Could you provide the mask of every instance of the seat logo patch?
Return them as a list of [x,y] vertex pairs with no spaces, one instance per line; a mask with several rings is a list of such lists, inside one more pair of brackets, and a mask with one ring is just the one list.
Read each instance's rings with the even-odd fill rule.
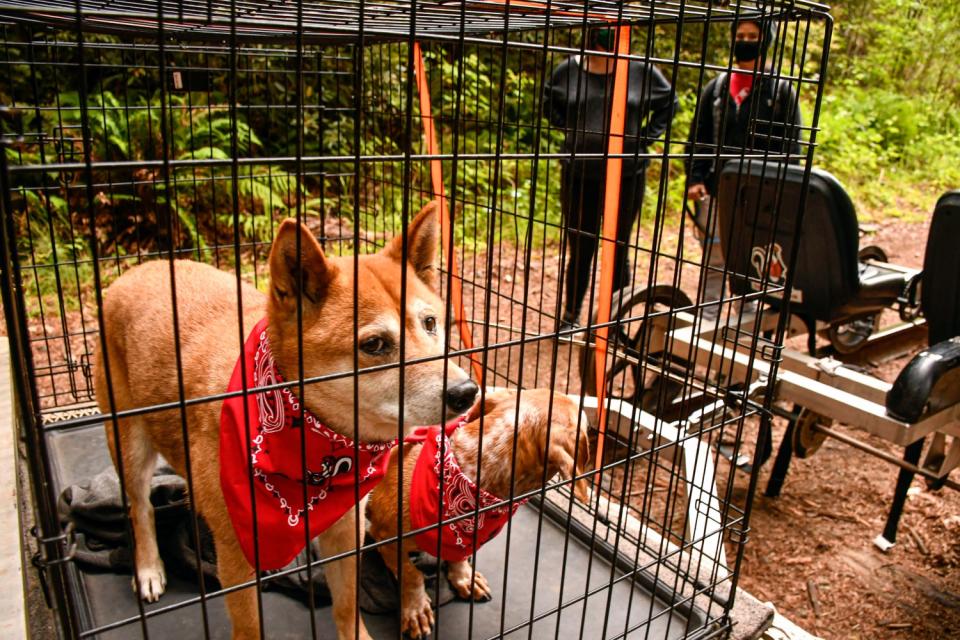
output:
[[[770,245],[753,247],[751,254],[751,263],[754,269],[756,278],[761,281],[766,277],[771,285],[781,285],[785,283],[787,268],[782,255],[782,247],[777,243],[771,243]],[[759,291],[759,283],[755,283],[754,289]]]

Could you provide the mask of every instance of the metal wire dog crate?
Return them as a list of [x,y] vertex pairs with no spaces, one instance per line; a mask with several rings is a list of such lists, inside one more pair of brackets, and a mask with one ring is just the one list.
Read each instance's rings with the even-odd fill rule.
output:
[[[790,289],[790,281],[761,276],[753,294],[707,300],[703,292],[710,267],[683,221],[684,160],[812,160],[831,25],[825,6],[801,0],[760,2],[615,2],[554,0],[291,2],[3,2],[0,8],[2,34],[2,284],[22,440],[26,445],[38,528],[36,557],[66,637],[226,637],[223,591],[195,577],[175,577],[157,604],[141,605],[124,577],[94,569],[76,554],[83,523],[64,523],[61,493],[111,467],[100,425],[114,421],[94,404],[93,361],[103,339],[103,292],[120,274],[144,261],[189,259],[214,265],[264,289],[270,248],[282,218],[302,220],[330,255],[370,254],[407,229],[410,215],[429,199],[441,202],[441,287],[452,335],[441,357],[462,363],[482,389],[548,387],[574,396],[589,418],[593,463],[589,504],[573,499],[569,482],[536,492],[499,538],[476,557],[494,583],[493,603],[450,603],[438,611],[438,637],[714,637],[728,633],[757,473],[738,477],[720,454],[749,456],[759,421],[767,421],[784,320],[768,335],[738,329],[738,316],[754,297]],[[706,81],[732,69],[731,25],[749,18],[778,26],[765,73],[790,86],[810,120],[796,129],[800,152],[688,147],[684,115],[674,116],[659,140],[623,130],[628,61],[658,66],[687,118],[711,107]],[[563,129],[541,116],[552,70],[566,58],[589,55],[613,60],[602,154],[563,148]],[[580,160],[594,161],[614,185],[625,161],[648,164],[640,217],[628,240],[618,239],[616,213],[594,232],[584,232],[561,211],[568,194],[559,167]],[[669,345],[651,344],[649,326],[696,321],[710,306],[719,309],[728,327],[699,339],[751,348],[774,372],[763,387],[734,387],[717,367],[669,366]],[[254,577],[265,637],[332,637],[324,602],[294,600],[268,590],[275,576]],[[560,323],[571,233],[590,236],[601,249],[592,256],[585,311],[576,327]],[[614,295],[614,247],[629,256],[633,285]],[[375,638],[400,635],[396,616],[363,616]],[[591,50],[586,34],[596,26],[607,26],[615,39],[608,51]],[[689,293],[686,300],[659,300],[656,285],[665,282]],[[194,515],[188,525],[199,574],[201,526]],[[609,185],[603,192],[606,210],[617,211],[623,193]],[[753,113],[744,116],[753,137],[773,135]],[[305,575],[330,561],[322,558],[288,573]],[[289,375],[293,389],[317,382]]]

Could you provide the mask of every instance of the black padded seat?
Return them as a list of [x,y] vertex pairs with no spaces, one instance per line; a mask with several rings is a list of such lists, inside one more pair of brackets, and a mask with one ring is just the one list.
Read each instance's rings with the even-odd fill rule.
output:
[[904,274],[901,270],[885,268],[882,264],[859,263],[859,290],[857,296],[836,310],[835,316],[844,317],[863,314],[888,306],[903,293],[906,282]]
[[933,413],[960,402],[960,253],[957,249],[957,241],[960,237],[960,190],[946,193],[938,201],[932,216],[924,258],[924,266],[921,283],[921,307],[927,322],[929,347],[912,359],[899,375],[887,395],[886,404],[889,415],[908,422],[916,422],[926,413]]
[[960,250],[957,245],[960,240],[960,190],[954,190],[943,195],[937,202],[931,222],[924,259],[923,278],[921,286],[921,304],[929,329],[929,339],[931,345],[960,335]]
[[[728,162],[720,174],[718,201],[720,236],[733,294],[742,295],[760,290],[761,277],[767,274],[770,285],[782,285],[785,281],[797,230],[800,234],[793,284],[791,311],[809,319],[832,323],[853,317],[870,315],[894,304],[907,287],[909,275],[897,270],[860,262],[857,216],[852,201],[838,180],[825,170],[811,169],[802,221],[799,226],[800,204],[804,195],[804,167],[792,164],[747,160]],[[776,304],[779,294],[771,293],[768,301]]]

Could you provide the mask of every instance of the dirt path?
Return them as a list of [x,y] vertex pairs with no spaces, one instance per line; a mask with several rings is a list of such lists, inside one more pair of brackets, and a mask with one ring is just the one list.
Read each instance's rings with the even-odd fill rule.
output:
[[[823,638],[960,638],[960,609],[960,493],[949,490],[930,491],[922,480],[914,481],[901,524],[899,544],[885,555],[874,547],[871,540],[882,530],[897,474],[893,466],[835,441],[828,441],[814,457],[794,462],[780,499],[758,497],[753,506],[750,540],[743,559],[741,586],[761,599],[772,601],[782,613]],[[928,223],[892,221],[867,226],[860,245],[876,244],[885,249],[891,262],[921,268]],[[527,316],[530,328],[545,322],[544,313],[554,313],[560,260],[548,253],[532,261]],[[545,374],[555,369],[558,379],[576,388],[576,370],[569,363],[577,354],[562,350],[554,362],[545,351],[529,351],[524,368],[523,384],[543,383]],[[902,349],[898,357],[856,362],[874,374],[890,381],[919,348]],[[522,271],[511,262],[494,259],[493,281],[522,291]],[[676,245],[660,247],[658,282],[670,282],[676,270],[669,257],[676,255]],[[502,304],[495,315],[498,324],[518,326],[523,316],[518,305]],[[748,477],[735,473],[733,503],[744,503]],[[902,450],[850,429],[876,447],[900,457]],[[696,276],[684,267],[680,285],[694,297]],[[683,250],[689,259],[698,259],[699,247],[688,237]],[[484,268],[471,269],[469,261],[464,273],[483,282]],[[775,444],[780,442],[786,423],[778,419],[774,424]],[[818,593],[819,615],[813,612],[808,581]],[[730,469],[722,462],[718,472],[722,492]],[[646,282],[647,265],[639,264],[634,281]],[[759,488],[765,487],[770,464],[761,473]],[[756,429],[746,435],[748,450],[752,450]],[[643,494],[633,489],[634,501],[639,505]],[[490,338],[503,339],[492,330]],[[510,360],[515,366],[517,349]]]
[[[929,491],[923,481],[914,481],[901,523],[898,544],[885,555],[871,541],[882,530],[897,474],[893,466],[829,439],[812,459],[794,461],[780,499],[758,497],[753,506],[750,537],[743,560],[741,586],[760,599],[772,601],[781,612],[811,632],[826,638],[949,638],[960,626],[960,496],[952,490]],[[817,616],[808,593],[808,580],[816,584],[820,612]],[[897,454],[896,449],[875,438],[866,438],[870,444]],[[739,492],[746,492],[746,478],[742,476],[735,481]],[[775,438],[778,443],[785,426],[780,420],[775,427]],[[770,468],[761,471],[760,486],[764,488]]]

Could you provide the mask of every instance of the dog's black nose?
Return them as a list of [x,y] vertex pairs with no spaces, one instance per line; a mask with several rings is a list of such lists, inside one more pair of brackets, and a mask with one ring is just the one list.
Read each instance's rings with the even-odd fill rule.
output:
[[457,414],[461,414],[465,412],[472,406],[477,394],[479,390],[478,386],[472,380],[468,379],[447,389],[445,401],[448,408],[453,412]]

